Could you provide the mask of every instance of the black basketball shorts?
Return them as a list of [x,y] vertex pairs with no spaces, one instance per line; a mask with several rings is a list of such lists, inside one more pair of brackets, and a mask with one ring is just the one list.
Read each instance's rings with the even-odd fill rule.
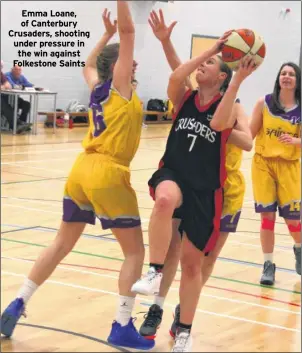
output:
[[188,238],[194,245],[198,249],[206,254],[212,251],[214,248],[218,239],[220,230],[220,221],[222,212],[223,200],[223,189],[213,190],[195,190],[191,188],[185,183],[179,180],[176,173],[172,170],[164,167],[155,172],[148,183],[150,188],[150,194],[155,200],[155,192],[156,188],[161,182],[169,180],[175,182],[179,187],[182,193],[183,199],[182,205],[174,211],[173,218],[180,219],[181,221],[179,229],[181,235],[185,232]]

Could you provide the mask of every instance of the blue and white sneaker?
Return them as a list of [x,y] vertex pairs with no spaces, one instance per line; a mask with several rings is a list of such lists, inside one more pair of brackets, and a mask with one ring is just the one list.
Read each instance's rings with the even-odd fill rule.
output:
[[12,335],[16,325],[22,315],[26,317],[25,312],[25,306],[24,302],[22,298],[18,298],[9,304],[9,305],[5,310],[1,316],[1,332],[4,336],[9,337]]
[[146,339],[139,334],[135,327],[133,323],[136,319],[130,318],[129,323],[125,326],[121,326],[119,322],[114,321],[112,325],[112,329],[110,334],[107,340],[112,345],[125,347],[132,348],[140,350],[147,350],[152,349],[155,345],[155,341]]

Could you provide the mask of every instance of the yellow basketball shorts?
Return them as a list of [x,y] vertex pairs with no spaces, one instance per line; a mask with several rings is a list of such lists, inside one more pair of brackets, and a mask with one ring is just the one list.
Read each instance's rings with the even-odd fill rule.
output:
[[91,224],[95,224],[96,216],[101,222],[103,229],[114,228],[131,228],[141,225],[136,195],[130,183],[130,174],[129,167],[116,163],[113,159],[98,153],[89,153],[83,152],[78,157],[73,166],[65,186],[63,206],[63,221],[68,222],[81,222]]
[[224,187],[224,193],[223,208],[222,215],[220,223],[220,231],[228,233],[231,232],[236,232],[240,217],[243,204],[244,197],[245,191],[245,182],[244,177],[240,171],[232,171],[228,173],[227,178]]
[[253,189],[255,204],[255,209],[257,213],[272,212],[276,212],[278,207],[280,216],[286,219],[291,219],[296,220],[300,219],[301,193],[301,168],[299,160],[293,161],[289,161],[279,158],[265,158],[258,154],[255,154],[252,162],[252,175]]

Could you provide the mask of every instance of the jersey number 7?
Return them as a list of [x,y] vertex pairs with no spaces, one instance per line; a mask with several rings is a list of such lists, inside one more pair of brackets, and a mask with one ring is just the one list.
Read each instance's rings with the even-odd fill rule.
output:
[[193,138],[189,149],[189,152],[191,152],[194,146],[197,136],[198,135],[188,134],[188,138],[192,137]]

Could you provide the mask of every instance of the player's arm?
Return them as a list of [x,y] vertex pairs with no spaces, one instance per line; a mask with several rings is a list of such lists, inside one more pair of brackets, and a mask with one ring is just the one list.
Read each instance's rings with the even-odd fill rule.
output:
[[235,107],[234,103],[240,87],[242,83],[257,67],[252,57],[246,56],[241,60],[240,65],[223,97],[215,112],[210,124],[212,129],[218,131],[222,131],[226,129],[231,128],[234,126],[236,119],[236,114],[234,111]]
[[85,67],[83,69],[83,74],[88,86],[91,91],[94,89],[95,85],[100,82],[97,71],[97,66],[96,64],[98,55],[100,55],[104,48],[116,32],[117,30],[117,21],[111,22],[110,17],[110,12],[106,9],[105,9],[102,16],[103,22],[105,26],[105,32],[95,47],[89,55],[85,63]]
[[135,39],[135,29],[130,12],[129,5],[127,1],[117,0],[118,26],[118,30],[120,39],[120,43],[119,56],[114,68],[113,77],[113,85],[124,98],[131,99],[132,91],[131,79],[133,72],[134,43]]
[[288,134],[282,134],[279,138],[279,140],[280,142],[285,144],[294,145],[301,148],[301,137],[296,138]]
[[[167,60],[170,67],[172,71],[176,70],[182,63],[176,52],[171,40],[171,34],[174,28],[177,23],[176,21],[172,22],[168,27],[165,23],[163,12],[160,8],[159,13],[159,17],[155,10],[150,13],[150,17],[148,21],[156,38],[160,41],[164,51]],[[193,90],[193,87],[189,78],[187,76],[185,84],[187,88]]]
[[257,102],[253,110],[252,114],[252,118],[250,124],[250,129],[252,136],[253,140],[256,137],[261,128],[263,124],[263,116],[264,98],[260,98]]
[[252,137],[251,132],[248,125],[248,117],[244,110],[243,106],[239,103],[234,104],[234,112],[236,116],[237,123],[235,127],[232,131],[229,137],[228,142],[233,144],[242,149],[246,151],[251,151],[253,147],[253,141]]
[[176,110],[177,110],[181,102],[187,91],[185,83],[187,78],[204,62],[212,56],[217,54],[221,51],[223,44],[227,41],[227,37],[232,33],[229,31],[224,34],[215,44],[212,48],[204,52],[198,56],[189,60],[178,67],[171,75],[169,80],[168,89],[168,96]]

